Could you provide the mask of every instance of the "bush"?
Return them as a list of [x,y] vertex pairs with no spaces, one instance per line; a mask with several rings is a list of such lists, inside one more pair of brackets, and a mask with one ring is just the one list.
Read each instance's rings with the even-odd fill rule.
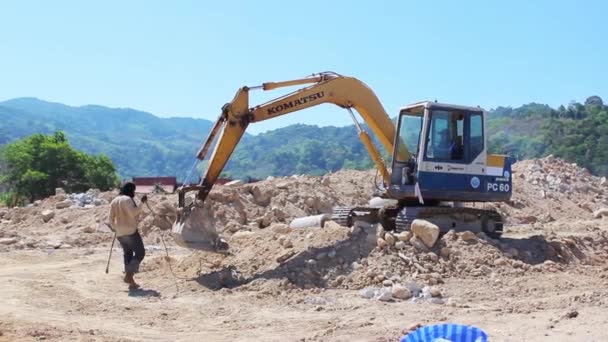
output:
[[111,161],[104,155],[96,156],[88,155],[73,149],[62,131],[49,135],[35,134],[7,145],[2,149],[4,169],[0,182],[6,184],[16,197],[15,198],[25,197],[31,202],[37,199],[44,198],[54,194],[54,189],[60,187],[70,192],[78,192],[85,191],[90,188],[97,188],[103,191],[109,190],[119,184],[119,180],[115,168]]

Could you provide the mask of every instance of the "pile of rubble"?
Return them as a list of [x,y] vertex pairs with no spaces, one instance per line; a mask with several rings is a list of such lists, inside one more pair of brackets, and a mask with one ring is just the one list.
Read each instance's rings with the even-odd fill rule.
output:
[[[291,229],[286,225],[296,218],[330,212],[334,206],[367,204],[372,194],[374,171],[343,170],[322,177],[304,176],[273,178],[253,183],[234,183],[215,186],[204,205],[206,220],[217,227],[217,231],[231,243],[232,256],[222,257],[206,253],[194,253],[180,264],[179,272],[189,275],[203,265],[210,265],[206,273],[232,268],[239,270],[236,274],[209,276],[209,282],[221,285],[220,279],[249,288],[267,283],[273,292],[278,287],[367,289],[364,293],[371,298],[388,298],[388,288],[392,299],[402,299],[409,296],[406,288],[414,299],[444,298],[442,283],[448,277],[492,277],[505,274],[517,276],[532,272],[553,272],[572,263],[593,263],[597,258],[608,258],[607,237],[597,232],[593,239],[573,236],[539,235],[523,239],[492,239],[482,234],[450,232],[440,237],[437,227],[418,223],[411,231],[395,235],[372,226],[359,224],[349,229],[330,222],[322,229]],[[583,169],[550,156],[542,159],[520,162],[514,165],[514,196],[511,202],[492,204],[509,219],[508,223],[524,223],[526,227],[554,227],[559,230],[559,224],[570,224],[574,220],[586,221],[606,204],[606,180],[591,175]],[[98,230],[99,225],[107,220],[108,203],[117,193],[92,191],[82,194],[68,194],[58,189],[56,195],[25,208],[0,209],[0,250],[8,248],[63,248],[108,245],[113,235]],[[140,228],[147,246],[159,245],[171,226],[177,200],[176,194],[149,195],[149,202],[156,215],[144,209]],[[412,287],[412,281],[419,285],[419,291]],[[595,229],[591,225],[580,229]],[[509,225],[508,230],[519,229]],[[165,238],[170,245],[173,239]]]
[[602,209],[608,207],[608,184],[605,177],[594,176],[586,169],[550,155],[544,158],[520,161],[513,165],[513,195],[512,200],[506,203],[490,204],[506,217],[508,223],[521,224],[544,224],[559,220],[584,220],[608,216],[608,212]]
[[101,205],[108,204],[108,201],[102,198],[98,198],[101,192],[97,189],[91,189],[84,193],[72,193],[67,195],[63,189],[58,188],[54,191],[56,192],[55,197],[58,201],[55,205],[55,209],[74,208],[83,208],[88,209],[96,207]]

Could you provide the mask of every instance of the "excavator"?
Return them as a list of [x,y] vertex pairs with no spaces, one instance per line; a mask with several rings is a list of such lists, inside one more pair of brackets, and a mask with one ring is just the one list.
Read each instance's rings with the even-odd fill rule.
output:
[[[449,230],[483,232],[494,238],[499,238],[503,231],[503,218],[496,210],[464,204],[508,201],[512,195],[511,160],[507,155],[489,154],[486,133],[487,112],[479,107],[446,104],[435,101],[423,101],[401,107],[396,120],[392,120],[375,94],[366,84],[355,78],[331,72],[322,72],[308,77],[280,82],[270,82],[254,87],[245,86],[239,89],[231,102],[223,106],[219,117],[196,156],[198,160],[204,160],[219,133],[219,136],[203,177],[197,185],[184,185],[177,189],[178,197],[177,219],[173,225],[172,234],[178,245],[193,249],[216,251],[228,250],[228,244],[209,228],[202,212],[202,206],[248,126],[252,124],[327,103],[346,109],[353,120],[359,137],[370,156],[382,180],[382,184],[376,184],[375,197],[380,200],[367,206],[335,207],[330,215],[332,220],[346,227],[351,227],[357,220],[380,225],[387,231],[399,232],[408,230],[414,219],[423,219],[438,225],[443,233]],[[261,89],[266,91],[300,85],[304,87],[260,105],[249,106],[250,91]],[[358,112],[392,160],[388,168],[371,138],[356,118],[353,109]]]

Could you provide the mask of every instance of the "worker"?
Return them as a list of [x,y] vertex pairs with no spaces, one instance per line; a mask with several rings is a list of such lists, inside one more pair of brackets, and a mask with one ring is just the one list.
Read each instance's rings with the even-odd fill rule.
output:
[[[129,291],[140,287],[134,280],[134,274],[139,272],[139,266],[146,255],[143,241],[137,229],[138,220],[143,208],[137,206],[134,199],[136,187],[134,183],[128,181],[121,187],[119,195],[111,201],[109,217],[111,226],[116,234],[116,237],[122,246],[124,257],[124,269],[125,273],[124,282],[129,284]],[[145,194],[141,199],[142,204],[147,201],[147,197]]]
[[434,153],[433,158],[443,160],[450,160],[450,134],[448,129],[443,129],[439,134],[439,139],[436,143],[434,147]]

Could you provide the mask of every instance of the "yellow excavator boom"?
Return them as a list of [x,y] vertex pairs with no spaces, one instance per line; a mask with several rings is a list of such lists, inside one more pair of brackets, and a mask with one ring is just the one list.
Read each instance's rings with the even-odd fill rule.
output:
[[[217,134],[221,131],[218,142],[212,154],[205,174],[199,186],[180,188],[180,193],[191,190],[199,190],[198,199],[204,200],[221,173],[234,150],[250,123],[258,122],[270,119],[325,103],[331,103],[350,111],[357,128],[359,136],[379,171],[385,183],[389,183],[390,177],[379,153],[373,145],[370,137],[360,126],[350,109],[355,108],[388,152],[392,153],[394,148],[393,144],[395,132],[395,127],[386,111],[372,90],[358,79],[339,75],[334,73],[322,73],[306,78],[280,82],[268,82],[256,87],[243,87],[239,89],[231,102],[223,106],[221,114],[211,131],[207,139],[197,154],[197,159],[204,160]],[[253,107],[249,106],[249,90],[258,89],[269,90],[303,84],[311,84],[284,96]],[[399,153],[401,161],[409,159],[409,153],[403,144],[399,144]],[[183,203],[183,197],[180,200],[180,207]]]

